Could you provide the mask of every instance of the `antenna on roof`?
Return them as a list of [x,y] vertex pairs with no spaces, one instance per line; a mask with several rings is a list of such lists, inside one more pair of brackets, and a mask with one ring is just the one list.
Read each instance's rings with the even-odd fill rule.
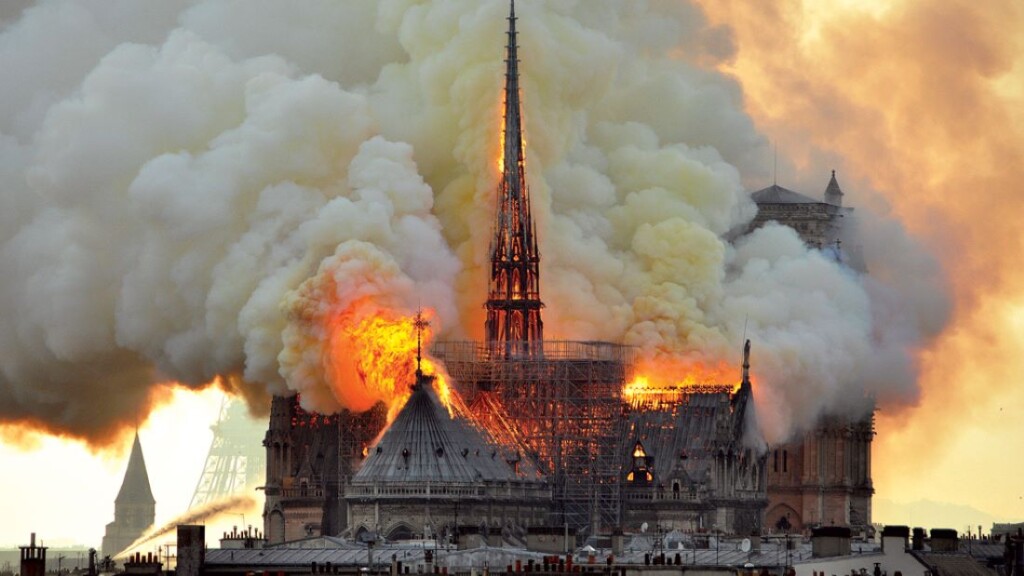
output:
[[777,143],[773,142],[773,186],[777,186]]

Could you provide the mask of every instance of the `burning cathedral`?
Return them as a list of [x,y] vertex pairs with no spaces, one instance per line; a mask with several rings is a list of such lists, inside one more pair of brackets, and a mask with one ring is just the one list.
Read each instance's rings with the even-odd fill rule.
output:
[[[444,365],[450,378],[451,392],[418,364],[409,399],[389,424],[388,408],[382,404],[362,413],[315,414],[302,409],[296,397],[274,397],[266,436],[265,533],[270,544],[321,535],[397,540],[471,533],[496,541],[524,544],[533,536],[567,529],[587,536],[616,530],[639,531],[643,524],[669,529],[751,535],[780,526],[796,529],[812,523],[829,523],[822,510],[827,496],[834,524],[870,523],[870,424],[834,422],[792,446],[769,450],[759,437],[749,376],[750,342],[745,346],[734,384],[682,384],[668,388],[632,387],[634,349],[617,343],[544,340],[539,271],[540,254],[525,169],[514,0],[509,18],[504,99],[504,147],[491,245],[484,342],[433,342],[429,356]],[[853,466],[866,472],[857,493],[848,469]],[[855,491],[862,515],[850,514]]]

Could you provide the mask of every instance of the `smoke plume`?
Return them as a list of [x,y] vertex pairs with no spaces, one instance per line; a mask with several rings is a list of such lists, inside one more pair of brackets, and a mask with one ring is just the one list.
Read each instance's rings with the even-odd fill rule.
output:
[[[252,395],[300,390],[308,407],[329,411],[347,402],[343,388],[363,384],[339,379],[330,359],[332,317],[361,301],[409,315],[421,305],[433,309],[443,337],[480,337],[497,174],[507,2],[470,0],[357,0],[292,4],[198,0],[185,7],[137,8],[132,2],[43,2],[5,20],[0,37],[0,199],[0,268],[8,275],[0,290],[0,419],[101,441],[143,411],[162,381],[200,387],[220,376]],[[893,222],[864,211],[859,220],[872,270],[903,272],[864,279],[827,255],[805,247],[791,230],[773,225],[728,242],[756,214],[742,177],[763,176],[767,144],[744,111],[738,83],[714,69],[733,54],[731,35],[686,3],[590,1],[520,2],[520,51],[529,176],[543,259],[541,278],[548,337],[620,341],[638,346],[652,359],[737,364],[744,335],[755,341],[754,370],[763,430],[772,442],[810,425],[821,413],[863,410],[865,395],[899,403],[916,397],[914,351],[943,328],[946,304],[941,288],[921,296],[919,285],[943,285],[929,257]],[[876,253],[870,240],[886,238]]]
[[253,497],[245,495],[237,495],[208,503],[195,509],[190,509],[185,513],[158,527],[154,526],[126,548],[114,556],[119,558],[125,556],[129,553],[137,550],[145,544],[172,532],[180,525],[201,523],[205,524],[225,515],[235,515],[245,511],[252,511],[256,503]]

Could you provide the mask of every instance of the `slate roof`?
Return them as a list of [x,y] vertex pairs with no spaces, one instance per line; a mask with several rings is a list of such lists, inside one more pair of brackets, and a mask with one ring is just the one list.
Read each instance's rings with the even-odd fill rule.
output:
[[147,470],[138,434],[136,431],[131,453],[122,484],[115,501],[120,504],[135,504],[139,503],[154,504],[155,500],[152,493]]
[[653,467],[658,482],[666,482],[671,478],[677,478],[685,484],[706,481],[709,477],[714,453],[719,447],[716,437],[716,421],[721,410],[728,410],[728,403],[722,403],[722,394],[692,394],[681,404],[670,409],[647,409],[630,414],[631,438],[637,438],[644,444],[647,454],[654,457]]
[[440,483],[477,485],[482,482],[502,482],[537,480],[539,475],[532,463],[516,451],[500,444],[484,429],[475,425],[457,409],[452,416],[437,397],[432,377],[421,376],[406,404],[377,444],[369,450],[369,455],[351,481],[353,485],[385,482],[404,483]]
[[[281,568],[291,566],[308,568],[313,561],[322,566],[329,562],[337,566],[353,566],[366,565],[368,560],[367,547],[358,545],[350,545],[319,549],[281,548],[246,549],[210,549],[206,551],[205,561],[209,568],[215,569],[222,566],[245,566],[261,568],[266,567]],[[405,561],[421,561],[423,556],[423,550],[407,550],[408,554],[414,557]],[[383,556],[385,551],[377,553],[384,557],[380,560],[390,562],[390,554]]]
[[928,566],[936,576],[995,576],[997,572],[969,556],[955,553],[944,553],[922,552],[918,551],[913,553],[916,557]]
[[796,192],[777,185],[773,185],[754,192],[751,196],[755,203],[760,204],[806,204],[804,203],[819,204],[823,202]]

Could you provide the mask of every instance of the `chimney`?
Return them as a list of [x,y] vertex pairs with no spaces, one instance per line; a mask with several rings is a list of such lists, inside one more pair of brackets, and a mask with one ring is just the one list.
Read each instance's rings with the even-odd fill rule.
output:
[[815,558],[821,558],[843,556],[849,556],[851,553],[851,531],[849,527],[831,526],[817,528],[812,530],[812,556]]
[[882,533],[882,549],[885,554],[901,554],[906,551],[907,541],[910,535],[910,528],[906,526],[884,526]]
[[916,551],[920,551],[924,549],[924,540],[926,536],[926,533],[924,529],[916,526],[913,530],[912,543],[912,549]]
[[624,537],[623,530],[620,526],[613,529],[611,539],[612,554],[617,558],[622,556],[624,547]]
[[931,548],[932,552],[956,552],[958,549],[958,538],[957,531],[953,529],[931,529]]

